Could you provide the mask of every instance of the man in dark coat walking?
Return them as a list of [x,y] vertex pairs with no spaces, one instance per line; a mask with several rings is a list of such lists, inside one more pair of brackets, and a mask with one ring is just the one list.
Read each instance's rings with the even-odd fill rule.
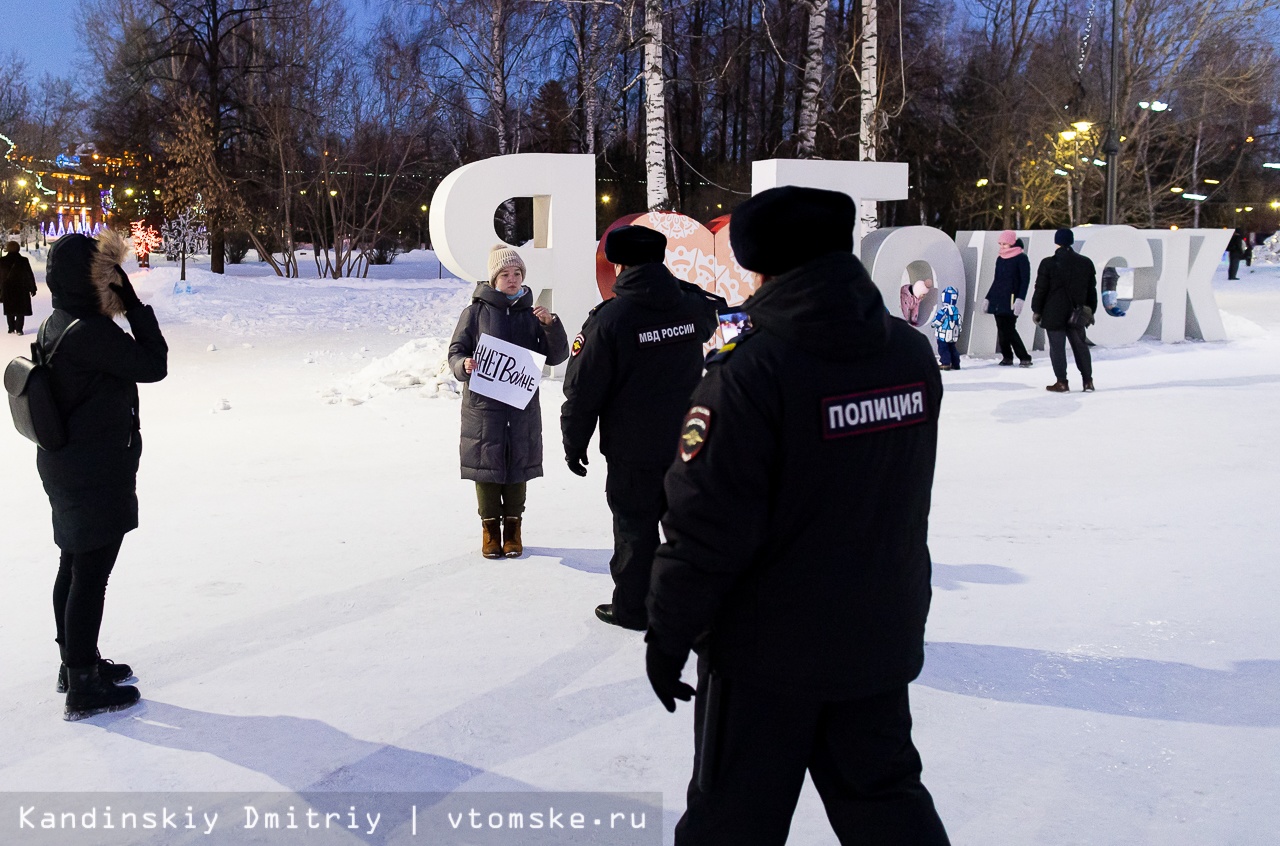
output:
[[942,386],[930,342],[904,321],[889,315],[879,292],[851,250],[857,206],[843,193],[788,187],[764,191],[735,210],[729,227],[735,258],[765,281],[744,306],[754,325],[711,358],[682,425],[680,457],[666,475],[665,542],[656,555],[648,603],[647,670],[652,686],[668,711],[695,692],[679,678],[690,649],[698,650],[694,767],[685,813],[676,827],[675,844],[783,844],[807,770],[841,843],[935,846],[949,842],[921,776],[921,760],[911,740],[908,684],[922,669],[931,572],[927,535]]
[[667,238],[659,232],[641,226],[624,226],[609,232],[605,240],[605,258],[622,269],[613,288],[615,296],[594,309],[575,340],[565,382],[561,421],[566,460],[573,473],[586,476],[587,447],[599,419],[601,451],[607,459],[606,498],[613,515],[614,553],[609,566],[615,583],[612,602],[598,606],[595,614],[604,622],[640,631],[646,627],[645,605],[653,558],[659,542],[658,525],[666,506],[662,478],[676,456],[681,417],[703,370],[703,346],[717,327],[717,305],[725,301],[677,279],[664,265]]
[[6,316],[8,333],[23,335],[25,317],[32,315],[32,298],[38,291],[29,262],[20,252],[19,244],[13,239],[6,243],[4,256],[0,258],[0,297],[3,301],[3,309]]
[[1228,263],[1228,280],[1238,281],[1238,274],[1239,266],[1246,253],[1245,238],[1241,228],[1235,228],[1227,245]]
[[[1093,392],[1091,357],[1085,335],[1086,326],[1092,323],[1097,307],[1097,276],[1093,262],[1073,251],[1074,235],[1070,229],[1060,229],[1055,234],[1056,253],[1042,260],[1039,266],[1032,301],[1033,319],[1048,335],[1050,358],[1056,381],[1046,389],[1052,392],[1069,392],[1065,343],[1070,342],[1076,365],[1082,377],[1084,391]],[[1086,307],[1083,324],[1074,325],[1070,322],[1072,314],[1080,306]]]

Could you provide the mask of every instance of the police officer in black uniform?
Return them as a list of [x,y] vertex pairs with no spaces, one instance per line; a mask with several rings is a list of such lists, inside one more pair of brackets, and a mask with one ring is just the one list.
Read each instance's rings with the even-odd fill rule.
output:
[[573,344],[566,378],[561,423],[567,464],[575,474],[586,476],[587,447],[599,419],[601,451],[607,459],[606,497],[613,516],[615,550],[609,566],[615,582],[613,601],[595,609],[601,621],[635,630],[646,628],[645,603],[654,553],[659,543],[658,526],[666,506],[662,477],[675,458],[681,420],[704,364],[703,346],[717,327],[716,305],[725,301],[673,276],[665,266],[666,236],[641,226],[624,226],[607,233],[604,256],[621,269],[613,289],[616,296],[594,308]]
[[921,782],[921,760],[911,740],[908,685],[922,669],[932,566],[926,542],[942,386],[929,340],[889,312],[851,248],[856,207],[846,194],[786,186],[764,192],[743,203],[731,218],[731,241],[738,263],[765,278],[760,290],[744,304],[753,327],[712,357],[682,425],[680,458],[666,475],[665,542],[656,554],[648,603],[647,670],[652,686],[669,711],[696,692],[679,678],[691,648],[698,652],[694,771],[675,844],[783,844],[807,769],[841,843],[935,846],[949,842],[930,795]]

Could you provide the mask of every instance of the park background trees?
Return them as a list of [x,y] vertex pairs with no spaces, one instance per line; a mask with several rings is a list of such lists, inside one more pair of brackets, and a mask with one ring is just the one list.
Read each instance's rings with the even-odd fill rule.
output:
[[[751,162],[772,157],[899,160],[910,165],[911,199],[879,205],[881,225],[926,224],[942,228],[1058,226],[1102,221],[1104,174],[1100,149],[1108,111],[1110,4],[1102,0],[495,0],[392,2],[360,24],[347,0],[85,0],[81,20],[88,64],[84,82],[27,79],[20,65],[0,96],[0,117],[23,152],[46,157],[77,136],[142,163],[133,211],[152,217],[202,207],[218,271],[228,242],[252,242],[283,276],[298,274],[298,245],[307,243],[320,274],[345,276],[431,239],[426,218],[434,186],[458,165],[506,152],[570,152],[597,157],[600,229],[622,214],[658,206],[706,221],[728,212],[750,192]],[[1280,158],[1280,62],[1277,45],[1280,15],[1272,0],[1119,0],[1122,63],[1119,78],[1118,219],[1140,226],[1280,226],[1268,202],[1280,195],[1280,170],[1261,167]],[[515,198],[495,211],[495,232],[514,242],[531,237],[531,203]],[[4,162],[6,187],[20,174]]]

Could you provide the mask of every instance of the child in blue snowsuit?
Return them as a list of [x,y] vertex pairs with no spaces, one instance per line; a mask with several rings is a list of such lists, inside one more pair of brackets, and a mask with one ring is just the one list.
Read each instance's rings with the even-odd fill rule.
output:
[[938,309],[930,325],[935,328],[940,361],[940,370],[960,370],[960,359],[956,344],[961,333],[962,319],[958,306],[958,292],[955,287],[949,286],[942,291],[942,303]]

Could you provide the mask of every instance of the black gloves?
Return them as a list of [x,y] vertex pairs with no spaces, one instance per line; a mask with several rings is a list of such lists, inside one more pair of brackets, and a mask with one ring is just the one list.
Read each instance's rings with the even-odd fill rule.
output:
[[108,287],[117,294],[127,312],[140,305],[141,301],[133,287],[126,273],[117,265],[114,269],[119,277],[119,283],[109,283]]
[[694,688],[680,680],[680,675],[687,658],[688,652],[678,657],[669,654],[651,642],[647,644],[646,661],[646,671],[653,690],[668,712],[675,712],[675,700],[690,701],[695,692]]
[[566,462],[570,470],[575,474],[584,478],[587,474],[586,466],[589,462],[585,453],[566,456]]

